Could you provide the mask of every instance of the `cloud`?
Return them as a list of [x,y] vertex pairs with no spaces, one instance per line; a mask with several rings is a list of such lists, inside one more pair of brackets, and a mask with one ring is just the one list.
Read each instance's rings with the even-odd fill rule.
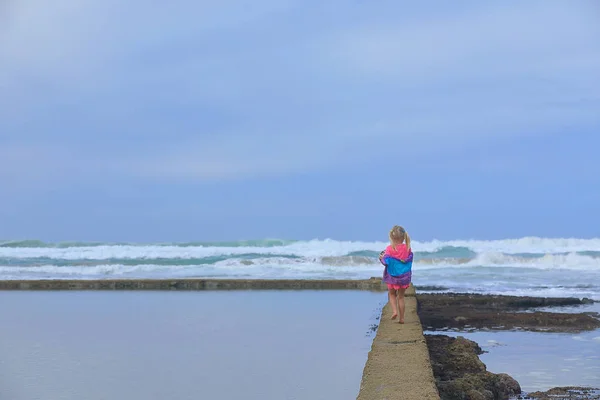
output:
[[69,174],[70,165],[73,158],[68,156],[68,152],[63,149],[51,145],[33,144],[26,145],[20,144],[4,144],[0,149],[0,180],[2,183],[0,189],[5,195],[26,189],[33,189],[42,185],[47,181],[51,181],[62,174]]
[[[0,85],[9,91],[0,92],[0,126],[15,141],[52,136],[60,146],[77,148],[83,159],[93,159],[98,149],[111,150],[109,162],[82,163],[90,171],[165,180],[180,179],[196,181],[257,178],[344,168],[398,153],[398,147],[410,150],[403,153],[423,160],[439,152],[492,140],[512,140],[524,135],[548,135],[600,124],[600,55],[599,34],[592,3],[551,1],[495,3],[478,3],[470,8],[448,7],[406,9],[392,2],[326,5],[310,5],[300,2],[178,2],[159,8],[137,1],[126,6],[117,1],[46,2],[30,0],[10,3],[9,23],[0,28],[0,68]],[[66,173],[74,167],[72,160],[48,159]],[[72,122],[66,126],[51,124],[55,117]]]
[[531,74],[538,79],[559,77],[557,73],[567,69],[593,71],[600,61],[599,47],[597,40],[600,30],[596,20],[593,4],[588,2],[569,3],[550,1],[534,1],[525,3],[510,2],[481,4],[459,12],[441,14],[435,13],[420,20],[377,22],[336,33],[327,41],[325,53],[347,71],[360,73],[367,79],[375,73],[378,78],[393,79],[405,85],[442,84],[457,80],[470,82],[493,77],[517,77]]

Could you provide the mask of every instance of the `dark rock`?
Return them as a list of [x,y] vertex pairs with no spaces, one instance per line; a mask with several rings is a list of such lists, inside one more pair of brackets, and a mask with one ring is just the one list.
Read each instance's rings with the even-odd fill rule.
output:
[[444,291],[448,290],[448,288],[443,286],[429,285],[431,286],[415,286],[415,289],[420,292],[429,291]]
[[466,303],[481,309],[494,310],[522,310],[531,308],[550,307],[585,305],[594,302],[589,299],[567,298],[549,298],[541,297],[519,296],[489,295],[462,293],[445,293],[441,294],[419,294],[419,298],[426,302],[433,299],[437,304],[441,304],[448,306],[464,305]]
[[525,399],[542,400],[600,400],[600,388],[580,387],[557,387],[544,392],[535,392],[527,394]]
[[496,383],[497,388],[499,393],[506,393],[510,396],[519,395],[522,391],[520,385],[517,381],[508,374],[501,373],[496,375],[498,379]]
[[432,330],[445,329],[489,329],[502,330],[519,329],[531,331],[560,332],[578,332],[596,329],[600,328],[600,321],[594,313],[577,313],[573,314],[565,313],[539,312],[522,312],[530,308],[580,305],[587,304],[587,301],[574,298],[548,298],[461,294],[418,294],[418,311],[422,324]]
[[[487,396],[483,393],[479,391],[473,389],[468,392],[467,391],[465,398],[469,400],[493,400],[493,394],[491,398]],[[490,393],[492,393],[488,391],[484,392]]]
[[477,357],[484,352],[477,343],[462,337],[455,338],[443,335],[425,335],[428,347],[433,370],[441,400],[504,400],[513,395],[520,394],[521,390],[519,384],[512,378],[505,374],[495,374],[486,370],[486,365]]

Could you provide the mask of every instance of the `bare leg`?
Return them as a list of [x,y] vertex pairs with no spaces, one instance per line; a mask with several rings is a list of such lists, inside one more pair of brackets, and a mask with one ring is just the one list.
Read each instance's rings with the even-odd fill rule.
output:
[[392,308],[393,313],[391,319],[395,319],[398,315],[398,308],[397,301],[396,290],[392,289],[389,289],[388,292],[389,302]]
[[405,289],[399,289],[397,298],[398,300],[398,308],[400,317],[399,318],[399,323],[403,324],[404,323],[405,309],[405,298],[404,300]]

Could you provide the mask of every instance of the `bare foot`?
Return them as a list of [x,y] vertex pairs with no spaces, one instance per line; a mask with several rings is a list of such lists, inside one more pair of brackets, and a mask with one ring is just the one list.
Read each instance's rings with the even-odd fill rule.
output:
[[404,319],[400,319],[399,322],[400,324],[404,324]]
[[393,314],[391,317],[392,320],[395,320],[396,319],[398,315],[397,314]]

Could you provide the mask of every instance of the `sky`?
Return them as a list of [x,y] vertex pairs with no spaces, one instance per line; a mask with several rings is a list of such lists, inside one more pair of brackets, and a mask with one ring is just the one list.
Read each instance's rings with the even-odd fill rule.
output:
[[412,2],[385,1],[241,0],[161,2],[101,0],[6,0],[0,6],[0,239],[111,241],[209,241],[266,238],[364,240],[385,240],[391,225],[402,224],[415,240],[448,239],[496,239],[529,236],[556,237],[600,237],[600,5],[593,0],[434,1]]

